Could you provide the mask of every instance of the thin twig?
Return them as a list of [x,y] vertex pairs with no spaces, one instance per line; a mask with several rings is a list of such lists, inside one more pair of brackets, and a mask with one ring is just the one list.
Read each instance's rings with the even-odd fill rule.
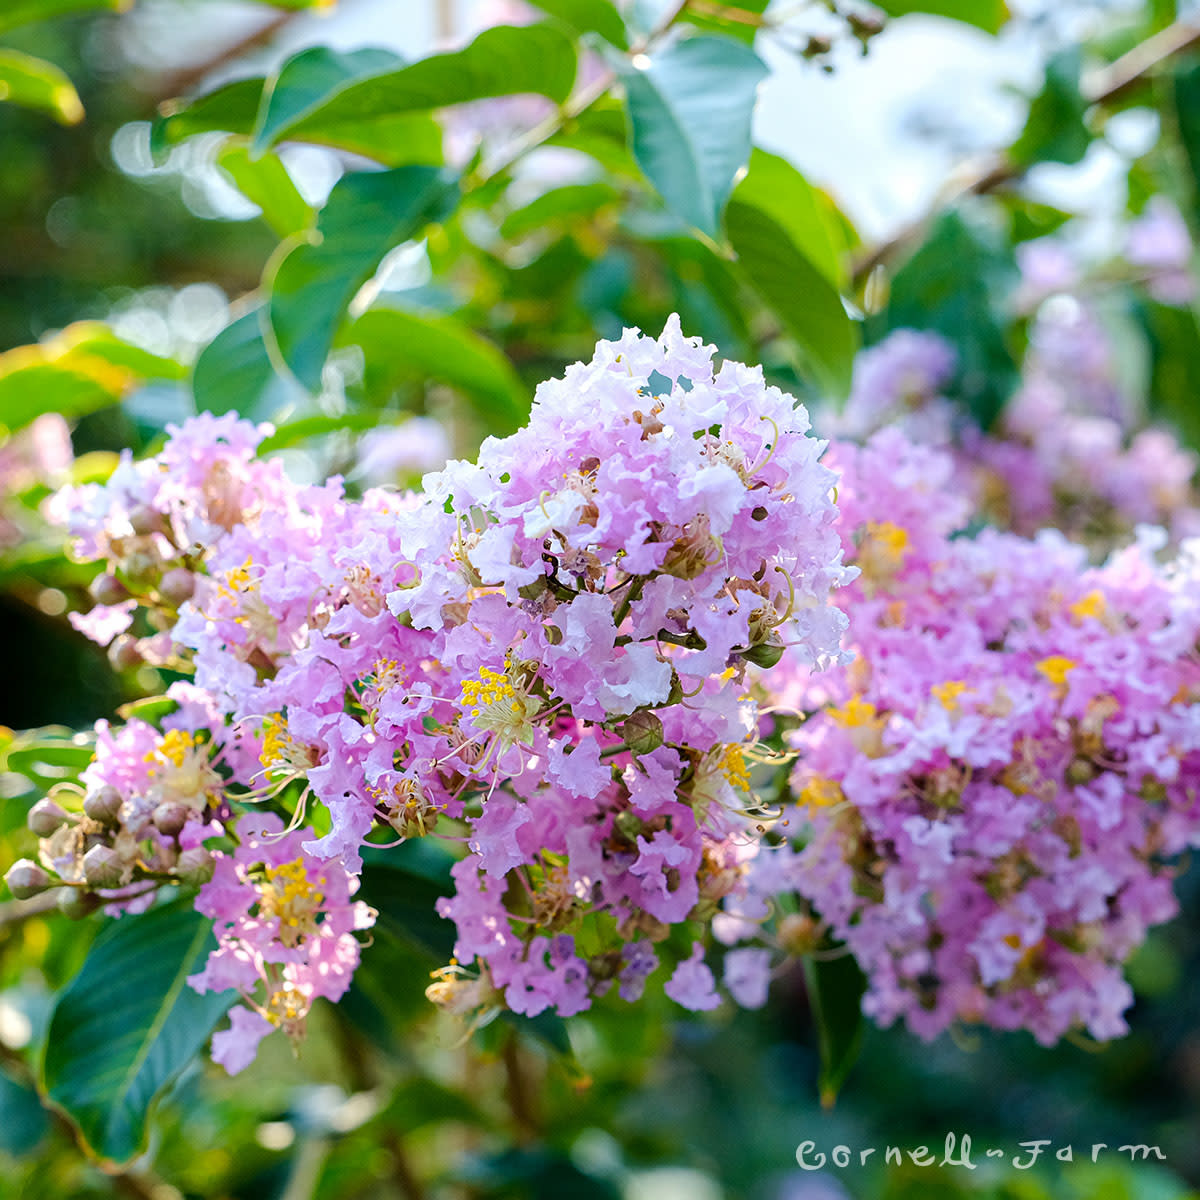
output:
[[[1088,105],[1101,106],[1121,100],[1148,82],[1156,69],[1171,58],[1200,44],[1200,27],[1188,22],[1178,22],[1143,42],[1085,81],[1080,91]],[[969,196],[988,194],[1020,178],[1027,167],[1012,162],[1004,154],[994,154],[961,171],[940,190],[930,211],[920,219],[909,224],[858,260],[853,267],[853,284],[860,286],[877,266],[887,261],[897,252],[920,238],[935,215],[944,208]]]

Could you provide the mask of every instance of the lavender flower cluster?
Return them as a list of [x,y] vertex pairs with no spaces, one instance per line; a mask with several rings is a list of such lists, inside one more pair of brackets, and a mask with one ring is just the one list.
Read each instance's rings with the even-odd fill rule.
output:
[[[82,558],[104,562],[92,611],[73,620],[115,655],[184,670],[160,723],[99,724],[95,757],[76,796],[62,788],[30,815],[42,854],[8,872],[21,895],[57,885],[117,911],[146,904],[162,884],[201,885],[195,906],[214,921],[218,947],[191,985],[241,995],[212,1052],[231,1072],[244,1068],[273,1029],[299,1040],[313,1002],[345,994],[376,915],[358,894],[365,845],[437,837],[453,850],[453,893],[437,905],[456,930],[455,955],[426,991],[434,1004],[474,1022],[497,1012],[577,1014],[610,989],[634,1002],[657,971],[667,996],[693,1011],[720,1005],[713,942],[724,944],[722,989],[747,1008],[764,1004],[772,974],[797,956],[841,942],[867,972],[866,1011],[929,1037],[958,1022],[1027,1029],[1047,1043],[1076,1028],[1112,1038],[1132,998],[1121,967],[1152,925],[1171,917],[1178,856],[1200,842],[1200,607],[1195,601],[1200,552],[1190,543],[1170,566],[1156,562],[1167,535],[1150,529],[1100,567],[1061,534],[957,536],[977,509],[954,452],[913,444],[898,427],[824,452],[799,404],[738,362],[722,365],[673,318],[657,341],[633,330],[539,389],[526,428],[430,475],[414,493],[297,485],[255,449],[265,432],[231,415],[190,420],[150,462],[125,461],[107,483],[63,490],[52,506]],[[915,339],[904,350],[929,369],[949,369],[944,349]]]

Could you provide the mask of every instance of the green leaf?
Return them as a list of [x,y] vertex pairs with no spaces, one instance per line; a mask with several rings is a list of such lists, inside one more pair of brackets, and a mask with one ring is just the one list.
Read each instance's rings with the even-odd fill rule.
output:
[[0,1151],[8,1155],[19,1156],[30,1153],[44,1137],[49,1127],[49,1118],[35,1091],[23,1082],[13,1078],[7,1071],[0,1070]]
[[0,355],[0,424],[11,430],[19,429],[43,413],[54,411],[71,420],[116,403],[128,392],[148,379],[178,379],[184,370],[178,363],[152,354],[121,340],[106,326],[96,322],[78,322],[44,342],[15,348]]
[[1005,317],[1009,292],[1017,276],[1012,253],[987,231],[966,220],[959,212],[946,212],[933,228],[926,242],[894,275],[885,320],[887,329],[909,328],[936,331],[949,340],[958,358],[958,370],[952,391],[981,427],[990,428],[1017,384],[1017,369],[1006,339]]
[[1010,16],[1006,0],[874,0],[878,7],[890,16],[896,17],[914,13],[921,13],[944,17],[972,25],[992,34],[996,34]]
[[365,387],[378,398],[402,380],[434,378],[454,386],[474,401],[490,432],[498,435],[516,430],[528,414],[530,396],[506,357],[492,344],[452,317],[423,315],[399,309],[379,308],[367,312],[348,327],[342,341],[362,347],[365,361]]
[[610,0],[531,0],[533,6],[558,19],[572,31],[580,35],[594,32],[612,45],[622,50],[629,49],[628,34],[620,14]]
[[261,308],[256,308],[238,318],[218,334],[200,354],[193,369],[192,388],[197,410],[220,414],[232,411],[251,412],[277,378],[264,341],[262,327],[265,316]]
[[504,218],[500,232],[508,240],[516,240],[549,226],[591,217],[603,209],[617,205],[621,194],[607,182],[591,183],[565,185],[545,192],[525,206],[514,211]]
[[237,997],[233,992],[199,995],[186,985],[187,976],[200,970],[214,943],[210,921],[192,910],[188,901],[179,901],[138,916],[126,916],[109,924],[94,943],[80,972],[58,997],[48,1028],[42,1075],[48,1096],[76,1122],[84,1139],[98,1155],[121,1162],[142,1152],[147,1138],[146,1122],[154,1100],[199,1051],[217,1022]]
[[288,130],[338,94],[348,84],[393,70],[402,63],[399,57],[386,49],[368,48],[342,53],[323,46],[315,46],[303,51],[286,61],[268,81],[262,96],[253,138],[253,148],[262,151],[287,136]]
[[[293,446],[314,438],[321,438],[341,432],[355,433],[375,428],[389,423],[389,418],[375,410],[351,411],[335,416],[320,415],[299,418],[279,424],[275,432],[260,443],[258,452],[262,455]],[[398,424],[403,422],[394,418],[390,419]]]
[[717,234],[722,210],[739,171],[745,166],[751,151],[751,121],[758,85],[767,73],[764,65],[749,47],[727,38],[702,36],[675,44],[654,55],[642,69],[630,64],[622,67],[635,158],[670,210],[711,237]]
[[306,229],[313,221],[314,211],[301,196],[284,165],[277,156],[269,152],[253,157],[244,142],[232,140],[223,146],[217,157],[217,165],[225,171],[239,190],[262,210],[263,218],[279,237],[287,237]]
[[199,133],[221,131],[248,136],[253,132],[266,81],[261,76],[232,82],[190,101],[170,100],[160,105],[160,114],[152,126],[150,139],[152,151],[157,157],[170,148]]
[[[761,25],[758,19],[765,11],[769,0],[717,0],[712,5],[690,5],[684,18],[690,23],[700,29],[733,37],[747,43],[752,43]],[[740,14],[745,14],[745,18],[740,18]]]
[[414,848],[421,846],[419,842],[403,844],[397,851],[413,848],[402,854],[390,851],[386,863],[364,855],[365,861],[358,899],[365,901],[379,913],[374,929],[377,936],[396,940],[440,964],[447,962],[452,955],[456,936],[453,922],[438,915],[435,909],[437,900],[454,893],[449,871],[452,860],[439,856],[435,861]]
[[738,200],[755,205],[785,230],[790,241],[835,288],[845,287],[849,281],[849,265],[843,221],[833,203],[823,192],[812,186],[794,166],[782,158],[756,148],[751,155],[749,172],[737,189]]
[[[726,229],[743,274],[779,319],[798,348],[803,363],[824,389],[839,397],[847,394],[860,335],[827,272],[842,269],[827,238],[832,232],[805,218],[802,208],[793,214],[786,196],[801,197],[807,185],[787,173],[784,161],[767,156],[754,160],[754,166],[735,191],[726,215]],[[783,197],[775,195],[775,186],[785,186]]]
[[397,114],[410,113],[496,96],[526,93],[542,94],[559,103],[566,99],[574,83],[576,66],[575,45],[565,33],[548,23],[521,27],[500,26],[485,30],[463,50],[429,57],[397,70],[348,85],[289,130],[289,138],[323,142],[336,130],[394,120]]
[[65,781],[76,781],[92,760],[94,751],[94,738],[88,735],[54,727],[19,733],[4,754],[5,770],[21,774],[43,790]]
[[1194,449],[1200,447],[1200,406],[1196,404],[1195,381],[1196,362],[1200,362],[1200,331],[1195,312],[1147,300],[1144,306],[1143,317],[1150,342],[1151,358],[1151,383],[1148,391],[1152,415],[1168,421],[1175,426],[1185,444]]
[[83,106],[75,89],[68,77],[54,64],[14,50],[0,49],[0,98],[50,115],[62,125],[76,125],[84,116]]
[[817,1032],[820,1057],[818,1086],[822,1106],[831,1107],[860,1053],[864,1030],[864,1021],[861,1004],[866,987],[866,981],[853,956],[847,955],[821,962],[809,957],[804,960],[805,977],[810,1006]]
[[1072,165],[1082,160],[1091,144],[1091,138],[1084,121],[1088,105],[1080,91],[1081,53],[1077,46],[1051,56],[1046,66],[1043,88],[1031,101],[1026,125],[1009,152],[1012,160],[1021,165],[1031,165],[1038,162],[1054,162]]
[[426,112],[411,112],[386,115],[367,121],[328,122],[319,128],[303,131],[293,130],[291,135],[313,143],[347,151],[372,159],[384,166],[394,167],[412,164],[439,166],[444,162],[442,127],[432,115]]
[[285,256],[267,280],[269,328],[281,356],[302,384],[313,391],[319,386],[322,369],[346,306],[377,268],[386,251],[418,235],[429,222],[442,219],[452,208],[458,189],[443,173],[431,167],[409,166],[389,171],[357,173],[343,177],[335,186],[316,223],[320,242],[300,245]]
[[7,0],[0,14],[0,33],[20,25],[48,20],[62,16],[98,10],[111,10],[122,11],[132,7],[132,0]]
[[1185,189],[1191,209],[1190,214],[1193,229],[1200,227],[1200,62],[1177,68],[1171,76],[1170,92],[1175,119],[1175,130],[1186,157],[1187,165]]

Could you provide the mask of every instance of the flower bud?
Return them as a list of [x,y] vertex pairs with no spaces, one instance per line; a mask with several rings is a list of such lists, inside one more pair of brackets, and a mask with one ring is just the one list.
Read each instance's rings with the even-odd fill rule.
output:
[[82,919],[94,911],[100,905],[100,899],[94,894],[77,887],[64,887],[58,889],[57,904],[58,910],[67,917],[74,920]]
[[162,517],[160,513],[148,505],[142,504],[136,506],[129,514],[130,523],[135,534],[139,536],[146,536],[161,529]]
[[27,819],[28,828],[36,835],[41,838],[49,837],[61,826],[71,821],[70,815],[51,799],[45,798],[38,801],[29,811]]
[[184,884],[197,885],[205,883],[212,877],[214,869],[214,860],[212,854],[200,847],[191,847],[180,854],[174,869],[175,874]]
[[634,755],[648,754],[662,745],[664,738],[663,726],[659,717],[649,710],[640,710],[630,715],[623,723],[620,730],[621,735],[626,744]]
[[759,643],[742,652],[742,657],[753,664],[763,668],[769,668],[774,666],[779,662],[783,655],[785,647],[776,641],[768,641]]
[[195,586],[195,579],[193,573],[184,568],[173,568],[164,574],[159,585],[159,591],[164,600],[177,607],[192,597]]
[[111,785],[104,785],[96,791],[88,794],[84,801],[84,813],[93,820],[106,825],[115,825],[119,823],[122,797],[119,791]]
[[182,804],[172,801],[164,801],[155,808],[152,814],[152,822],[159,831],[170,838],[178,835],[186,823],[190,814],[188,808]]
[[120,856],[110,847],[103,845],[95,845],[83,857],[83,871],[88,884],[94,887],[112,888],[120,886],[124,881],[124,867]]
[[52,881],[50,876],[41,866],[29,859],[18,859],[8,870],[5,876],[5,881],[14,897],[19,900],[29,899],[41,893],[51,886]]
[[114,669],[118,671],[123,671],[131,669],[141,664],[142,658],[137,648],[136,640],[128,634],[120,634],[111,644],[108,649],[109,660]]
[[107,572],[96,576],[89,585],[88,592],[96,603],[100,605],[114,605],[128,598],[129,592],[121,581],[113,573]]
[[138,550],[131,553],[124,560],[124,569],[127,576],[135,586],[147,586],[151,583],[159,565],[158,557],[145,551]]
[[811,953],[819,946],[822,934],[819,922],[809,915],[792,913],[785,916],[779,922],[777,935],[780,947],[790,954],[799,956]]

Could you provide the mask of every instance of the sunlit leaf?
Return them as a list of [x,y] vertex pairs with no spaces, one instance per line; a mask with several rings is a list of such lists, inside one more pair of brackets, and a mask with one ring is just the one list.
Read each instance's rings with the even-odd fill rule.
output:
[[287,237],[308,227],[314,216],[313,210],[302,198],[286,168],[277,156],[268,151],[253,156],[244,142],[232,140],[221,149],[216,162],[229,176],[239,191],[262,210],[264,219],[278,236]]
[[733,194],[726,216],[726,232],[747,280],[776,314],[799,351],[802,362],[821,386],[836,396],[846,395],[859,338],[858,328],[849,317],[830,275],[846,270],[833,244],[838,232],[832,224],[821,219],[816,198],[800,176],[782,160],[768,155],[755,157],[752,168]]
[[558,19],[576,34],[595,33],[619,49],[628,49],[628,35],[619,12],[610,0],[531,0],[533,6]]
[[703,36],[672,45],[643,62],[622,67],[631,127],[632,148],[639,164],[672,212],[710,236],[716,235],[722,210],[738,173],[750,157],[751,121],[758,85],[767,73],[764,64],[749,47],[727,38]]
[[377,308],[367,312],[347,328],[343,341],[361,346],[364,354],[367,388],[378,395],[403,380],[432,378],[453,385],[473,401],[491,433],[499,434],[513,431],[527,415],[530,397],[506,357],[497,348],[452,317],[428,316],[393,308]]
[[0,33],[19,25],[53,19],[57,17],[101,10],[123,11],[132,7],[133,0],[7,0],[0,12]]
[[117,337],[108,327],[94,322],[79,322],[44,342],[15,348],[0,355],[0,423],[11,430],[24,426],[45,412],[58,412],[70,420],[115,403],[132,389],[149,379],[179,379],[184,369],[175,361],[154,355]]
[[997,33],[1010,16],[1006,0],[873,0],[889,16],[900,16],[919,13],[944,17],[975,26],[989,33]]
[[320,242],[296,246],[267,278],[269,335],[275,339],[280,355],[303,385],[314,390],[319,386],[324,364],[343,313],[363,283],[371,277],[387,250],[418,235],[429,222],[445,217],[457,194],[456,185],[437,169],[411,165],[390,171],[357,173],[343,177],[334,188],[316,223]]
[[574,44],[566,34],[549,23],[520,27],[500,26],[485,30],[461,51],[427,57],[397,70],[347,85],[288,130],[288,136],[299,140],[322,141],[331,137],[331,131],[357,125],[361,128],[379,121],[393,121],[397,115],[427,110],[491,97],[535,92],[558,102],[565,100],[574,83],[576,64]]
[[68,77],[54,64],[14,50],[0,49],[0,99],[43,112],[65,125],[76,125],[84,116],[83,106],[75,89]]
[[257,152],[265,149],[285,137],[290,129],[319,108],[352,82],[380,75],[401,66],[400,58],[389,50],[366,48],[343,53],[324,46],[315,46],[302,51],[284,63],[265,87],[256,121],[252,144]]

